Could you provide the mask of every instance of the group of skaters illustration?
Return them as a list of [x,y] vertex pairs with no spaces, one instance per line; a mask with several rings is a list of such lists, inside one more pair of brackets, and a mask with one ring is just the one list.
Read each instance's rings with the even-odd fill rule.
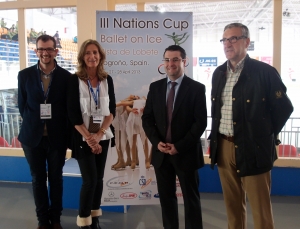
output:
[[[126,166],[130,166],[130,168],[134,170],[139,164],[137,137],[139,135],[143,146],[143,150],[145,157],[145,168],[149,169],[151,165],[151,151],[149,151],[148,140],[142,126],[142,119],[141,119],[145,105],[146,99],[144,96],[140,98],[139,96],[133,95],[129,95],[126,99],[119,101],[116,105],[116,115],[112,123],[115,129],[115,136],[116,148],[118,159],[116,163],[111,166],[111,170],[121,170],[126,168]],[[127,157],[125,162],[124,155],[125,151]]]

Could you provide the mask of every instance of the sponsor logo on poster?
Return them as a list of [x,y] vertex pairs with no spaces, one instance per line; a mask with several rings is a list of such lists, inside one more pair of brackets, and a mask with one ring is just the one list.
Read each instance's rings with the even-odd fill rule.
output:
[[156,195],[155,193],[153,197],[155,198],[159,198],[159,193],[156,193]]
[[137,196],[137,194],[132,192],[125,192],[127,193],[123,193],[119,196],[123,199],[135,199]]
[[149,190],[147,191],[140,192],[139,197],[140,200],[147,200],[151,199],[151,191]]
[[145,185],[146,184],[146,180],[144,176],[140,176],[142,177],[139,179],[139,185]]
[[183,194],[181,193],[176,193],[176,196],[179,197],[183,197]]
[[140,186],[141,184],[141,189],[145,188],[147,186],[151,183],[152,179],[153,178],[149,178],[147,181],[146,178],[143,176],[142,175],[139,181]]
[[109,188],[116,189],[122,189],[127,187],[131,185],[132,183],[133,182],[129,182],[124,179],[124,177],[115,177],[110,179],[106,182],[106,186]]
[[115,197],[115,193],[111,191],[107,193],[108,197],[104,197],[104,202],[118,202],[119,198],[117,197]]
[[114,197],[115,193],[114,195],[114,192],[110,191],[108,194],[109,197]]
[[181,187],[180,184],[179,180],[180,179],[176,178],[176,187]]

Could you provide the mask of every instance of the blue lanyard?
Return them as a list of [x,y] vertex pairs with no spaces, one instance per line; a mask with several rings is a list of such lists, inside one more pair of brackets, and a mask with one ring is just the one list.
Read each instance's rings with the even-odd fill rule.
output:
[[53,77],[53,75],[50,80],[48,88],[46,92],[46,95],[45,93],[42,79],[41,82],[41,84],[44,96],[45,105],[49,94],[50,89]]
[[97,89],[96,94],[95,94],[93,89],[89,80],[87,80],[89,88],[93,96],[94,102],[95,100],[96,108],[97,110],[98,106],[98,100],[100,91],[99,84],[98,82]]

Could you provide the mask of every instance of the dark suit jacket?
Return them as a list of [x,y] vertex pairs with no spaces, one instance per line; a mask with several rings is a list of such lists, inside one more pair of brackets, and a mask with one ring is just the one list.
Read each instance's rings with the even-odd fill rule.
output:
[[[182,170],[194,170],[203,166],[204,162],[202,148],[200,138],[207,125],[207,116],[205,90],[205,86],[202,84],[184,76],[175,100],[171,126],[172,142],[179,153],[173,156],[173,159]],[[144,111],[142,118],[143,126],[147,136],[152,144],[152,164],[156,167],[160,166],[164,158],[165,154],[161,152],[157,149],[157,146],[160,141],[165,142],[165,138],[167,129],[167,115],[166,100],[167,78],[151,83]]]
[[51,145],[54,149],[62,149],[67,147],[67,125],[68,121],[67,114],[67,99],[66,95],[67,89],[67,78],[71,75],[68,71],[56,65],[56,68],[53,73],[51,85],[47,102],[51,107],[52,119],[40,119],[40,104],[44,103],[44,96],[41,84],[40,71],[38,67],[38,64],[25,69],[19,72],[18,77],[18,102],[19,110],[23,120],[19,136],[18,138],[20,142],[30,147],[36,147],[40,142],[43,135],[45,122],[47,128],[49,140]]

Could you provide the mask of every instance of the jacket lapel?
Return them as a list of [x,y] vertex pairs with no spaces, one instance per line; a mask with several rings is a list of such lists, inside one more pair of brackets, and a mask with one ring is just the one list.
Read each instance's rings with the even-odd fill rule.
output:
[[159,107],[160,107],[164,108],[161,110],[162,114],[161,118],[162,117],[167,117],[167,113],[166,100],[167,82],[167,78],[165,78],[165,80],[160,81],[162,82],[159,89],[159,99],[160,97],[159,101],[156,101],[159,103]]
[[39,68],[38,64],[39,66],[39,60],[38,63],[35,67],[34,70],[34,80],[39,89],[38,90],[43,101],[44,101],[44,95],[43,90],[41,77]]

